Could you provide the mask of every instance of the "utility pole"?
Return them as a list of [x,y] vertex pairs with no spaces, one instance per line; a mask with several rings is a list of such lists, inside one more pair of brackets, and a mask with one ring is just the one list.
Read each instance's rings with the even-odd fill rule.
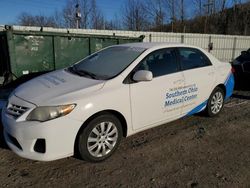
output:
[[207,4],[204,4],[204,7],[207,7],[207,15],[210,15],[211,13],[211,6],[212,8],[214,4],[214,0],[213,3],[211,0],[207,0]]
[[208,16],[210,16],[211,12],[210,11],[210,7],[214,6],[212,5],[214,4],[210,1],[212,0],[207,0],[207,4],[204,4],[204,7],[207,7],[207,11],[205,21],[204,29],[204,33],[207,33],[207,26],[208,20]]
[[174,22],[172,17],[171,20],[171,32],[174,32]]
[[181,0],[181,21],[183,25],[184,19],[184,0]]
[[183,34],[185,31],[184,18],[184,0],[181,0],[181,24],[183,28]]
[[213,2],[213,14],[217,13],[216,12],[216,5],[215,0],[213,0],[212,4]]
[[171,21],[172,19],[172,32],[174,32],[174,28],[175,16],[175,1],[173,0],[171,2],[172,16]]
[[75,19],[76,17],[76,28],[79,29],[80,27],[80,25],[81,15],[79,2],[78,2],[75,7],[76,8],[76,12],[75,17],[76,15]]
[[202,1],[200,0],[199,3],[199,16],[202,16]]

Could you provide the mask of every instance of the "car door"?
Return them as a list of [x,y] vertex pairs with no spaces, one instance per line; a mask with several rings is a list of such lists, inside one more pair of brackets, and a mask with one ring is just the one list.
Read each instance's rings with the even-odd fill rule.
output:
[[152,126],[156,123],[180,116],[182,104],[178,101],[174,101],[174,93],[176,89],[184,86],[184,77],[176,60],[176,54],[175,49],[171,48],[167,48],[152,52],[144,58],[133,71],[131,75],[137,71],[142,70],[150,70],[153,74],[153,78],[151,81],[143,82],[134,82],[130,83],[130,95],[132,116],[133,128],[135,130],[141,129],[148,126]]
[[205,108],[208,99],[214,88],[215,78],[215,71],[213,66],[208,57],[201,51],[197,49],[193,48],[178,48],[179,60],[184,76],[185,80],[185,89],[187,94],[184,97],[183,103],[182,114],[190,115],[199,112]]

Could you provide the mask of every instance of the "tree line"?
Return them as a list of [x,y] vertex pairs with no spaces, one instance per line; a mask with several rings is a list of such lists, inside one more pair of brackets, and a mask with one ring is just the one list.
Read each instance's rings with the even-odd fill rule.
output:
[[65,6],[60,11],[56,11],[53,15],[49,16],[41,15],[33,15],[24,12],[18,16],[17,21],[18,24],[28,26],[44,26],[68,28],[74,28],[78,27],[86,29],[88,28],[95,29],[120,29],[136,31],[148,31],[171,32],[209,33],[220,34],[229,34],[250,35],[250,0],[126,0],[119,11],[119,15],[116,14],[113,19],[107,20],[101,8],[97,5],[96,0],[68,0]]

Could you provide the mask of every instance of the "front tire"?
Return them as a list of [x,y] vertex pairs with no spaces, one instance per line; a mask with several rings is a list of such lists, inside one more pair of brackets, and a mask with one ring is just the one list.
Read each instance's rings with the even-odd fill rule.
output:
[[224,92],[220,87],[216,87],[210,96],[210,98],[209,98],[206,110],[206,114],[210,117],[213,117],[219,115],[222,110],[224,106],[225,93]]
[[95,118],[88,123],[84,129],[82,129],[79,135],[78,140],[78,149],[80,157],[85,160],[91,162],[99,162],[104,160],[111,156],[117,148],[120,143],[122,136],[122,127],[121,123],[118,118],[111,114],[104,114]]

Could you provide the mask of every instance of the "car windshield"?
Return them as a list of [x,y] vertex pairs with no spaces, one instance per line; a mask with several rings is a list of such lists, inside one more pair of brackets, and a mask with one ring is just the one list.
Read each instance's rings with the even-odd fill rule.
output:
[[69,68],[69,70],[81,76],[85,76],[90,77],[94,79],[100,79],[104,80],[109,79],[114,77],[120,73],[134,61],[141,53],[145,51],[145,49],[143,48],[134,47],[122,46],[113,46],[100,51],[84,59],[78,63]]

